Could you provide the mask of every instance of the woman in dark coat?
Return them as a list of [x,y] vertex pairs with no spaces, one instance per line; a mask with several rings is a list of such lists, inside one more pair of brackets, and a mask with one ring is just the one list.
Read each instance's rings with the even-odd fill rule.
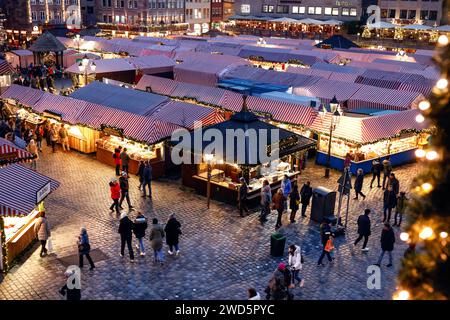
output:
[[293,189],[289,197],[290,201],[290,210],[291,208],[290,221],[291,223],[295,223],[296,222],[295,219],[296,213],[298,210],[299,209],[300,197],[297,184],[296,183],[293,187]]
[[120,234],[121,238],[121,249],[120,254],[122,258],[124,256],[125,244],[127,244],[128,249],[130,257],[130,261],[134,263],[134,254],[132,246],[132,237],[134,226],[133,222],[129,219],[126,212],[123,212],[120,217],[120,222],[118,232]]
[[90,256],[90,244],[89,239],[86,228],[82,228],[81,231],[80,235],[78,239],[79,262],[79,267],[83,269],[83,256],[86,256],[87,259],[90,264],[90,270],[94,269],[95,267],[94,263],[91,257]]
[[356,200],[358,199],[358,195],[360,195],[363,197],[363,201],[366,197],[361,191],[362,190],[364,177],[363,171],[361,168],[357,170],[357,174],[354,186],[356,195],[354,199]]
[[138,240],[138,246],[140,253],[141,256],[145,256],[145,249],[143,240],[145,236],[145,232],[148,226],[147,220],[144,215],[140,212],[138,212],[137,216],[134,222],[134,227],[133,231],[135,235],[135,236]]
[[172,213],[169,217],[169,218],[164,229],[164,231],[166,234],[166,242],[169,247],[169,251],[168,252],[171,256],[174,252],[174,248],[175,250],[176,255],[179,255],[180,250],[179,249],[179,236],[182,234],[181,229],[181,225],[179,221],[175,218],[175,214]]
[[388,253],[389,257],[389,264],[388,262],[387,267],[392,267],[392,252],[394,249],[395,238],[395,234],[390,224],[386,222],[382,231],[381,238],[380,243],[381,241],[381,247],[382,251],[380,256],[376,265],[380,266],[385,253],[386,252]]
[[384,200],[383,215],[384,215],[383,222],[384,224],[385,222],[389,223],[391,217],[392,209],[396,207],[397,198],[395,193],[392,188],[393,187],[389,185],[387,189],[385,189],[384,193],[383,202]]

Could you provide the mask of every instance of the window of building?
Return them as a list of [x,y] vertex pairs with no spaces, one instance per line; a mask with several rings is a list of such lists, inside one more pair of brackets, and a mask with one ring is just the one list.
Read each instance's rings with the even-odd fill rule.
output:
[[48,5],[53,5],[53,0],[47,0]]
[[381,17],[382,19],[386,19],[387,17],[387,9],[381,9]]
[[40,11],[39,14],[39,20],[44,21],[45,19],[45,12],[44,11]]
[[325,7],[324,12],[325,15],[331,15],[332,13],[332,8],[330,7]]
[[274,6],[272,5],[264,5],[263,8],[262,12],[267,13],[273,13],[274,11]]
[[32,21],[37,21],[37,12],[36,11],[32,11],[31,13]]
[[342,12],[341,15],[344,16],[349,16],[350,11],[349,8],[342,8]]
[[241,7],[241,13],[245,13],[246,14],[250,13],[250,8],[251,10],[250,4],[242,4]]
[[332,15],[334,16],[338,16],[339,14],[339,8],[335,7],[333,8],[332,9]]
[[416,10],[409,10],[408,15],[408,19],[415,19],[416,17]]
[[388,12],[388,18],[393,19],[397,18],[396,17],[396,9],[389,9]]
[[407,19],[407,10],[400,10],[400,14],[399,18],[402,19]]
[[54,1],[56,5],[60,5],[61,4],[61,0],[56,0]]
[[322,7],[315,7],[315,14],[317,15],[321,15],[322,13]]
[[315,13],[315,7],[308,7],[308,14],[312,14],[311,15]]
[[429,13],[429,20],[437,20],[437,16],[438,12],[434,10],[430,10]]
[[289,6],[285,5],[278,5],[277,8],[277,13],[282,13],[286,14],[289,13]]
[[107,17],[107,15],[103,15],[103,22],[106,23],[108,22]]
[[428,10],[421,10],[420,13],[420,19],[423,20],[428,20]]
[[87,9],[87,13],[89,14],[93,14],[94,12],[94,7],[90,6],[88,6]]
[[350,8],[350,16],[357,16],[357,9],[355,8]]
[[36,3],[36,0],[30,0],[30,4],[33,5],[37,4]]

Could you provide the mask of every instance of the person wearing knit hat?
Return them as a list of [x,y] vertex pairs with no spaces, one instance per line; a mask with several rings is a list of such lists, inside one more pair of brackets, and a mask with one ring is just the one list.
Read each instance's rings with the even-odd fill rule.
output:
[[291,279],[289,270],[286,269],[286,264],[282,262],[279,263],[277,268],[274,272],[265,291],[267,295],[266,296],[266,300],[283,300],[291,296],[289,292],[288,287],[290,285]]
[[282,262],[280,264],[279,262],[278,269],[281,270],[285,270],[286,268],[286,264]]

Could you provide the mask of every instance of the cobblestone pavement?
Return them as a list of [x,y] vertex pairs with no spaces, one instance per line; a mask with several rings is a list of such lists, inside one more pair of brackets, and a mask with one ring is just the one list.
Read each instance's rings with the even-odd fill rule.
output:
[[[276,215],[271,214],[268,222],[264,227],[259,224],[257,211],[241,219],[235,208],[213,201],[210,210],[206,209],[205,198],[183,189],[178,181],[162,180],[153,182],[153,203],[139,195],[137,177],[132,178],[130,184],[132,204],[149,218],[157,217],[164,222],[170,212],[175,212],[182,224],[181,253],[179,257],[166,256],[166,263],[163,267],[153,264],[151,248],[147,250],[147,256],[138,258],[133,265],[128,259],[119,257],[120,240],[117,232],[118,218],[109,211],[110,202],[108,183],[114,172],[113,168],[100,163],[93,158],[76,152],[50,154],[46,149],[38,164],[39,171],[60,181],[62,186],[47,199],[46,208],[52,231],[54,254],[40,259],[37,243],[32,247],[4,278],[0,278],[0,299],[62,299],[58,292],[64,281],[64,267],[57,258],[77,253],[75,242],[81,226],[87,226],[92,248],[100,248],[109,258],[97,263],[95,271],[88,271],[86,265],[82,274],[82,299],[246,299],[246,288],[253,286],[262,294],[270,275],[282,258],[272,258],[269,253],[270,237],[274,230]],[[336,239],[335,262],[330,266],[325,258],[325,268],[315,266],[320,253],[318,224],[306,218],[293,225],[289,225],[287,215],[283,217],[283,227],[280,231],[287,235],[288,243],[300,244],[306,258],[302,274],[305,279],[305,286],[294,290],[297,299],[390,299],[396,285],[395,280],[401,257],[406,247],[397,239],[393,268],[382,267],[381,290],[369,290],[366,285],[367,277],[366,268],[375,262],[380,252],[381,212],[381,188],[369,189],[367,176],[363,192],[367,194],[367,200],[351,201],[348,234]],[[359,246],[355,249],[352,243],[355,238],[355,218],[367,207],[376,211],[372,218],[372,235],[369,241],[370,252],[362,253]],[[322,179],[323,169],[310,164],[301,177],[302,182],[309,178],[314,186],[321,185],[335,189],[339,172],[333,172],[329,180]],[[396,169],[403,190],[409,185],[419,167],[415,163]],[[150,248],[148,236],[144,244]]]

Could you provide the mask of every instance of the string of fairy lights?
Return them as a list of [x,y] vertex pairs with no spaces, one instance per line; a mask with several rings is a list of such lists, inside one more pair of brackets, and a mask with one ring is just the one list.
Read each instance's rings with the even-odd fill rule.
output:
[[[410,244],[412,243],[417,244],[421,242],[425,243],[429,241],[438,241],[438,244],[443,248],[448,245],[448,232],[442,229],[442,225],[432,219],[426,220],[421,219],[412,224],[408,231],[400,233],[400,240]],[[419,161],[430,162],[434,162],[444,158],[443,151],[432,144],[426,149],[416,149],[415,154]],[[436,188],[430,176],[429,180],[421,181],[412,190],[414,194],[420,197],[426,196]],[[436,83],[432,91],[436,97],[440,97],[448,93],[448,74],[441,74],[441,78]],[[416,118],[417,123],[421,123],[425,121],[432,108],[430,101],[425,100],[419,103],[418,107],[421,112]],[[407,288],[403,288],[399,287],[393,295],[393,300],[407,300],[421,298],[416,296]],[[445,35],[441,35],[438,39],[437,44],[438,48],[445,48],[449,43],[449,38]],[[443,251],[439,257],[445,261],[448,257]],[[433,291],[433,287],[424,285],[431,294]]]

